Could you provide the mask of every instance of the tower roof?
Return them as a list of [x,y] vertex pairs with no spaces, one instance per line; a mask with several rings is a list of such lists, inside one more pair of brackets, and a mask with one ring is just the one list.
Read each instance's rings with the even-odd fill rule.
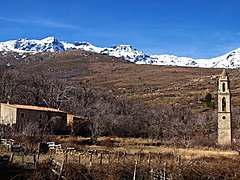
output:
[[223,77],[227,77],[227,74],[225,69],[224,68],[220,76]]

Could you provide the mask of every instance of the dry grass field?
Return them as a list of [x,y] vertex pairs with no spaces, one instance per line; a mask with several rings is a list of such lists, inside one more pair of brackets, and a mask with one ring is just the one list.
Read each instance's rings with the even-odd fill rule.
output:
[[[8,168],[22,168],[22,173],[15,176],[12,178],[23,179],[55,179],[59,177],[53,174],[50,168],[51,166],[50,157],[59,162],[60,164],[64,161],[64,167],[62,173],[62,175],[68,179],[106,179],[113,180],[121,178],[130,179],[154,179],[155,176],[161,179],[239,179],[240,173],[237,167],[239,166],[239,156],[238,152],[229,149],[225,150],[222,149],[197,147],[193,148],[179,148],[172,146],[159,146],[149,145],[149,143],[158,143],[157,141],[153,142],[147,139],[125,138],[110,138],[115,144],[106,144],[107,139],[109,143],[109,137],[103,137],[99,139],[99,142],[105,142],[105,145],[76,145],[82,141],[86,141],[86,138],[60,137],[53,137],[54,139],[63,144],[63,148],[68,146],[70,141],[79,151],[72,153],[53,152],[45,154],[40,154],[40,162],[36,169],[34,168],[32,154],[25,154],[23,161],[21,154],[15,154],[15,155],[11,164]],[[1,147],[1,154],[12,154],[4,151]],[[0,175],[2,172],[2,168],[0,165]]]
[[[162,143],[158,140],[147,139],[139,138],[116,138],[102,137],[97,140],[101,143],[98,145],[88,145],[80,146],[79,145],[80,149],[103,150],[109,150],[115,152],[125,152],[128,154],[138,154],[142,153],[144,154],[153,153],[158,154],[156,153],[169,154],[180,155],[184,157],[184,159],[191,159],[191,158],[195,159],[205,157],[211,157],[215,158],[222,157],[235,158],[239,158],[239,154],[238,151],[228,148],[222,149],[224,148],[210,147],[204,147],[184,148],[180,148],[176,146],[172,145],[159,145]],[[66,145],[69,145],[68,142],[80,142],[87,139],[81,137],[75,138],[70,137],[66,136],[66,137],[59,139],[59,137],[57,138],[59,142],[66,143]],[[111,141],[113,143],[110,143],[110,139]],[[163,143],[166,144],[168,143]]]

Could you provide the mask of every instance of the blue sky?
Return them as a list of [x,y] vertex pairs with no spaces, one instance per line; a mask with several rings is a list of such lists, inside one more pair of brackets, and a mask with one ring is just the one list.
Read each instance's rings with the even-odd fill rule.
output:
[[149,54],[170,54],[195,58],[209,58],[221,55],[235,49],[240,47],[240,0],[136,0],[120,0],[116,1],[112,0],[43,0],[39,1],[31,0],[9,0],[1,2],[0,21],[0,41],[23,38],[36,39],[41,39],[49,36],[53,36],[60,40],[71,42],[76,41],[87,41],[97,46],[105,47],[121,44],[130,44],[135,48]]

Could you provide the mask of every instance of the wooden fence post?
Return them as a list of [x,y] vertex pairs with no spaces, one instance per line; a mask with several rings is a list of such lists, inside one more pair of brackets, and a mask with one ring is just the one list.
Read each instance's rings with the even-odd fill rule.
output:
[[12,153],[10,160],[10,164],[12,164],[15,153]]
[[68,159],[68,154],[65,155],[65,161],[67,165]]
[[110,150],[108,153],[108,162],[110,165]]
[[125,161],[126,155],[127,154],[125,150],[123,157],[123,163]]
[[158,153],[158,158],[159,164],[161,164],[161,160],[162,156],[161,158],[161,153]]
[[134,173],[133,180],[136,180],[137,174],[137,170],[138,162],[137,160],[135,164]]
[[181,165],[181,156],[179,154],[177,157],[177,164],[180,165]]
[[102,151],[100,154],[100,165],[102,165]]
[[24,152],[21,152],[21,153],[22,165],[24,162]]
[[[60,167],[60,171],[59,173],[58,180],[59,180],[64,177],[62,175],[64,164],[64,160],[63,158],[62,163]],[[66,179],[65,176],[64,179]]]
[[151,152],[149,152],[148,157],[148,165],[150,168],[151,158]]
[[117,161],[119,161],[120,157],[120,152],[118,152],[117,155]]
[[153,177],[154,172],[152,168],[150,171],[150,179],[153,180],[154,176]]
[[138,155],[138,161],[140,165],[141,162],[141,154]]
[[92,163],[92,151],[90,154],[90,160],[89,165],[91,169]]
[[80,154],[79,152],[78,159],[78,163],[80,166],[81,162],[81,159]]
[[163,177],[164,180],[166,179],[166,162],[164,162]]
[[37,167],[39,160],[39,154],[40,156],[39,151],[33,154],[33,158],[35,169]]

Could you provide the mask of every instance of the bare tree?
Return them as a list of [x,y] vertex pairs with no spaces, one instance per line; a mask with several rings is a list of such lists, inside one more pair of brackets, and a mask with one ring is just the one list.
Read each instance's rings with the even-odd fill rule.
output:
[[2,72],[1,78],[0,81],[1,86],[0,87],[0,98],[4,101],[6,101],[10,99],[15,99],[17,96],[16,91],[17,91],[20,84],[18,81],[20,81],[19,74],[19,72],[17,71],[12,70],[10,71],[6,71]]

